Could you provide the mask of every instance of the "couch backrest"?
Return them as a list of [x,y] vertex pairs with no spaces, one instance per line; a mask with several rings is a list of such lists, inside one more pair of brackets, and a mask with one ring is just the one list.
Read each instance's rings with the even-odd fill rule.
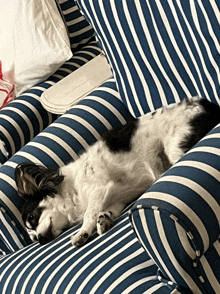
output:
[[131,112],[136,117],[167,104],[178,102],[184,98],[198,95],[211,100],[215,103],[220,104],[219,70],[220,50],[220,32],[219,28],[220,18],[220,2],[216,0],[211,1],[185,0],[173,1],[167,0],[157,1],[135,0],[116,1],[106,0],[102,1],[92,0],[77,0],[80,7],[86,18],[92,25],[97,35],[99,42],[107,56],[112,67],[117,83],[120,96]]

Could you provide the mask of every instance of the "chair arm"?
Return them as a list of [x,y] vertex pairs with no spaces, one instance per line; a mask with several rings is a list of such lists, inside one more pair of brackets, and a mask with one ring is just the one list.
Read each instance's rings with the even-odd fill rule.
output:
[[219,193],[220,187],[220,124],[208,134],[191,150],[177,163],[168,171],[140,198],[132,209],[130,219],[136,233],[140,241],[143,246],[158,265],[164,276],[169,280],[174,281],[184,289],[189,289],[194,293],[208,293],[204,289],[208,283],[201,265],[201,256],[218,240],[220,232],[220,197]]
[[77,70],[83,65],[94,58],[95,56],[99,55],[101,50],[98,48],[96,42],[91,42],[81,49],[54,74],[46,81],[39,84],[27,91],[10,103],[0,111],[0,164],[2,164],[13,155],[57,118],[59,117],[45,110],[40,101],[41,95],[53,85],[68,75]]

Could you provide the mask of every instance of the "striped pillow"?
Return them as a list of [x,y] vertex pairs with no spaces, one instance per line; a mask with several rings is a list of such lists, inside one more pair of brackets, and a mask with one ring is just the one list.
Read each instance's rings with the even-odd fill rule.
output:
[[216,0],[211,1],[187,0],[163,0],[158,1],[136,0],[113,1],[107,0],[78,0],[78,4],[84,14],[95,30],[100,44],[109,59],[116,79],[119,92],[123,100],[133,115],[138,116],[167,104],[177,102],[183,98],[198,95],[220,104],[219,69],[219,54],[220,32],[219,27],[220,19],[219,15],[220,3]]

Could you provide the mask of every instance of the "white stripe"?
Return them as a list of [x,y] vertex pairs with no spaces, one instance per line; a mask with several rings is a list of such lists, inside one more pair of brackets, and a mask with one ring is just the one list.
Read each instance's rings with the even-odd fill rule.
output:
[[1,113],[1,118],[2,118],[11,123],[17,131],[19,135],[21,142],[21,146],[24,146],[25,142],[24,135],[20,127],[16,121],[9,116],[2,114]]
[[[22,226],[24,226],[20,211],[18,209],[10,199],[0,190],[0,198],[9,208],[10,206],[10,209],[13,213],[18,221],[19,221]],[[7,182],[8,178],[11,181],[5,174],[1,173],[0,174],[1,178]],[[12,183],[9,184],[14,187],[15,186],[14,182]]]
[[53,74],[53,77],[60,79],[60,80],[64,78],[62,75],[58,74],[54,73],[56,74]]
[[[91,132],[91,133],[97,140],[100,139],[100,135],[93,126],[88,123],[87,121],[80,117],[76,115],[68,113],[63,115],[62,118],[68,118],[72,120],[75,120],[83,126],[88,130]],[[86,149],[88,145],[84,139],[83,140],[83,141],[80,141],[83,146],[85,146]],[[69,130],[70,134],[76,132],[71,128],[67,129]],[[78,132],[77,135],[78,136],[79,136]],[[64,127],[66,128],[65,124]],[[83,143],[84,140],[85,144]],[[58,124],[56,123],[55,123],[53,124]]]
[[[208,30],[212,38],[214,43],[215,43],[216,50],[217,50],[219,54],[220,52],[220,43],[219,43],[217,38],[212,28],[211,21],[210,23],[210,18],[206,12],[206,11],[203,5],[201,0],[199,0],[198,3],[203,13],[207,24]],[[219,13],[219,17],[218,17],[220,21],[220,11]],[[219,76],[219,73],[217,73],[217,76]],[[212,2],[212,1],[213,0],[209,1]]]
[[175,221],[176,230],[180,241],[183,248],[187,255],[193,260],[197,259],[196,258],[196,254],[195,251],[192,247],[187,236],[186,232],[183,228],[182,225],[181,227],[177,221]]
[[204,248],[206,251],[209,247],[209,236],[203,223],[201,220],[193,210],[185,203],[181,200],[173,196],[166,193],[156,192],[149,192],[145,194],[148,200],[149,199],[155,199],[164,201],[170,203],[177,208],[181,210],[181,212],[185,214],[190,221],[194,224],[198,231],[203,242]]
[[[189,54],[193,64],[194,64],[195,67],[198,75],[200,76],[200,81],[201,79],[201,74],[198,66],[195,59],[194,54],[193,54],[191,49],[187,41],[186,37],[179,20],[174,4],[170,1],[168,1],[168,3],[172,12],[174,18],[179,31],[181,35],[183,41],[187,49],[187,51]],[[188,73],[191,80],[195,88],[197,93],[200,97],[202,96],[197,83],[192,73],[191,72],[190,68],[188,68]]]
[[[47,84],[52,86],[56,83],[53,81],[49,81],[49,80],[45,82]],[[39,87],[42,91],[46,91],[47,88]]]
[[12,228],[11,224],[8,224],[8,223],[5,219],[1,211],[0,212],[0,217],[3,224],[7,229],[8,233],[12,236],[11,237],[18,247],[18,248],[22,248],[23,246],[18,238],[16,234]]
[[[19,101],[19,102],[24,105],[25,105],[34,112],[35,116],[36,116],[39,123],[39,129],[42,130],[43,130],[43,122],[42,117],[38,110],[33,105],[26,101],[22,100]],[[29,93],[28,96],[29,96],[36,99],[38,102],[40,98],[40,97],[35,94]]]
[[[143,228],[144,232],[149,243],[151,248],[153,251],[156,257],[170,279],[171,280],[175,282],[175,280],[171,273],[167,267],[163,260],[163,258],[159,253],[152,239],[147,223],[145,213],[143,209],[138,210],[138,211]],[[135,221],[133,220],[133,225],[134,223],[136,233],[138,233],[138,230],[135,224]],[[142,244],[143,246],[144,242],[139,234],[139,239],[142,240]],[[151,256],[148,250],[146,250],[148,252],[149,256]],[[153,257],[151,257],[154,261]],[[158,267],[159,268],[160,268],[159,264]],[[147,249],[146,246],[144,247]],[[133,218],[133,216],[131,217]]]
[[[160,182],[172,182],[180,184],[185,186],[188,187],[199,195],[207,204],[211,208],[217,219],[219,223],[219,228],[220,226],[220,221],[219,217],[220,213],[220,207],[218,203],[210,193],[197,183],[189,179],[179,176],[164,176],[157,181]],[[191,167],[195,168],[199,168],[202,170],[203,167],[206,168],[206,165],[200,162],[188,162],[187,160],[186,166],[191,166]],[[177,166],[185,166],[184,164],[177,164]],[[218,171],[219,177],[219,178],[215,178],[219,181],[220,175]]]
[[14,142],[9,132],[2,126],[0,126],[1,130],[1,131],[5,136],[9,142],[9,143],[11,147],[12,156],[14,153],[15,155],[16,150]]
[[[147,268],[155,264],[152,259],[149,260],[143,263],[137,265],[131,268],[125,272],[117,279],[115,279],[113,283],[106,289],[105,293],[113,293],[114,290],[118,285],[122,281],[126,279],[131,275],[137,271],[141,269],[146,269],[147,272]],[[137,255],[137,253],[136,252],[129,256],[129,259],[135,258]],[[140,255],[143,251],[144,250],[140,248],[137,252],[141,251],[140,252]],[[116,268],[116,265],[115,266]],[[155,277],[156,279],[156,276]]]
[[[42,151],[50,157],[59,165],[57,166],[63,166],[64,164],[64,162],[58,157],[56,153],[53,152],[50,148],[45,146],[45,145],[42,144],[37,142],[30,142],[29,141],[28,146],[31,146],[38,149]],[[37,151],[36,152],[37,154]]]
[[[161,222],[160,212],[156,210],[155,209],[154,214],[158,232],[161,240],[161,242],[160,242],[163,246],[166,253],[176,270],[179,274],[185,281],[186,283],[192,291],[194,293],[202,293],[199,289],[198,287],[191,277],[181,266],[177,260],[171,249],[164,230],[162,220]],[[169,241],[172,242],[172,240]]]
[[[211,5],[213,9],[213,11],[216,15],[216,19],[219,23],[220,26],[220,12],[216,3],[215,0],[210,0]],[[218,1],[220,0],[216,0]]]
[[62,71],[67,73],[70,74],[73,72],[71,69],[64,67],[63,67],[59,69],[61,71],[62,69]]
[[151,294],[155,292],[153,291],[156,291],[165,286],[166,288],[166,284],[161,282],[160,283],[153,286],[149,289],[144,292],[143,294]]
[[72,33],[69,33],[70,37],[75,37],[83,34],[91,30],[92,28],[92,27],[88,25],[88,26],[85,27],[80,30],[76,31]]
[[[102,261],[97,267],[93,269],[90,273],[84,280],[79,287],[76,292],[76,294],[79,294],[83,292],[84,290],[84,288],[89,282],[97,273],[97,272],[102,271],[104,266],[110,262],[112,261],[110,260],[116,259],[118,255],[119,255],[124,251],[133,245],[136,241],[137,240],[133,239],[132,240],[118,250],[116,251],[107,258]],[[103,276],[90,292],[90,294],[94,294],[97,289],[97,285],[98,287],[100,282],[102,283],[107,277],[108,280],[108,275],[103,273]],[[125,261],[125,259],[119,262],[116,267],[117,268],[117,266],[121,266]],[[131,234],[129,233],[131,232],[127,233],[127,236]],[[110,269],[109,274],[111,274],[111,270]],[[115,267],[112,268],[114,271]],[[102,254],[98,254],[99,256]]]
[[[77,68],[79,68],[81,65],[75,62],[69,61],[68,63],[68,61],[64,64],[67,65],[68,64]],[[59,69],[62,70],[62,67]],[[53,76],[54,76],[54,75],[53,74]]]
[[[105,83],[114,83],[114,84],[116,83],[114,79],[111,78],[108,80],[98,88],[97,89],[96,91],[102,91],[106,92],[110,94],[119,100],[122,101],[118,91],[114,90],[115,89],[109,88],[104,86]],[[102,99],[101,96],[100,98]],[[89,95],[88,96],[89,98]]]
[[[89,99],[99,102],[114,114],[122,124],[126,124],[126,120],[124,118],[116,108],[111,104],[107,101],[102,98],[99,97],[89,96]],[[97,91],[101,91],[105,89],[107,90],[106,92],[110,93],[109,89],[105,87],[101,87],[97,89]],[[112,92],[113,94],[113,91]]]
[[214,154],[218,156],[220,156],[220,148],[218,148],[207,146],[202,147],[204,146],[200,147],[197,147],[192,149],[187,152],[187,154],[195,152],[201,152]]
[[53,134],[44,132],[38,135],[38,137],[43,137],[48,138],[59,144],[61,146],[62,146],[71,157],[76,160],[78,157],[72,148],[64,141],[59,137]]
[[66,24],[68,27],[76,24],[80,22],[85,20],[84,16],[80,16],[80,17],[73,19],[70,20],[72,21],[67,21]]
[[85,38],[78,43],[75,43],[71,44],[71,48],[75,49],[75,48],[79,46],[79,44],[83,45],[89,42],[91,38],[90,36],[89,38]]
[[[25,293],[26,288],[30,280],[31,279],[38,268],[43,265],[46,260],[52,256],[48,253],[47,258],[42,259],[41,257],[43,254],[44,256],[47,251],[51,251],[51,246],[49,246],[46,250],[42,250],[42,247],[38,245],[40,247],[36,249],[29,255],[24,259],[22,260],[22,264],[26,265],[21,267],[21,263],[19,263],[16,270],[20,268],[22,268],[21,272],[20,273],[15,281],[12,293],[10,294],[16,294],[16,289],[17,285],[24,274],[26,276],[21,291],[21,293]],[[54,261],[54,262],[60,259],[64,254],[68,253],[71,249],[71,247],[66,250],[61,254],[60,255],[60,251],[67,246],[66,242],[65,244],[59,247],[55,250],[52,253],[52,255],[57,256]],[[41,278],[50,267],[50,264],[44,268],[38,276],[33,285],[30,293],[35,293],[38,283]],[[35,266],[27,276],[26,270],[31,267],[32,264],[37,261],[38,261],[37,265]],[[30,262],[26,263],[26,260],[30,260],[31,255],[37,255],[33,258],[32,258]],[[37,254],[35,254],[39,251],[41,251]],[[43,290],[42,293],[44,293]]]
[[204,255],[203,255],[200,260],[201,264],[202,265],[208,280],[208,281],[211,285],[215,293],[220,293],[220,284],[211,267]]
[[[50,283],[53,279],[57,272],[62,269],[63,265],[65,268],[65,265],[69,260],[74,261],[71,266],[67,269],[66,270],[61,277],[57,282],[55,288],[54,286],[53,294],[59,293],[59,288],[67,276],[71,273],[72,269],[78,265],[82,260],[83,259],[90,255],[92,252],[96,250],[104,244],[111,244],[111,240],[114,236],[118,235],[129,226],[129,224],[124,226],[119,230],[112,234],[107,238],[105,238],[102,242],[100,241],[98,245],[91,247],[92,242],[93,243],[97,241],[96,239],[92,241],[91,241],[87,244],[83,245],[82,249],[78,249],[81,250],[85,250],[85,252],[80,258],[73,260],[74,256],[78,254],[78,250],[75,251],[71,254],[62,262],[61,262],[57,268],[53,270],[53,273],[51,273],[49,278],[48,278],[46,283],[45,283],[43,288],[42,291],[46,293],[48,287]],[[126,221],[128,219],[124,219],[117,225],[119,225]],[[53,262],[57,262],[55,258],[50,264],[50,266],[53,266]],[[77,279],[79,274],[77,272],[77,277],[73,279],[72,285],[76,279]],[[92,248],[89,250],[87,250],[87,246]]]
[[62,4],[69,1],[70,0],[59,0],[58,3],[61,4]]
[[18,155],[25,158],[26,159],[27,159],[34,163],[44,165],[43,162],[38,159],[33,155],[24,151],[20,151],[15,155]]
[[[208,43],[201,30],[197,14],[197,12],[194,1],[190,1],[191,9],[193,17],[194,23],[203,43],[207,53],[210,62],[214,68],[218,77],[219,77],[219,67],[215,61],[212,55],[212,53],[208,44]],[[204,69],[206,76],[210,83],[216,99],[217,100],[219,99],[215,84],[213,80],[209,70],[207,68],[204,59],[201,61],[203,61]]]
[[[19,267],[20,267],[20,263],[17,264],[17,266],[12,266],[15,265],[18,260],[21,261],[25,261],[26,259],[26,258],[22,259],[22,256],[26,254],[33,249],[32,246],[27,250],[27,248],[24,249],[22,253],[22,250],[18,251],[17,253],[12,255],[11,258],[7,259],[6,260],[8,263],[9,259],[13,260],[9,263],[9,264],[4,270],[2,274],[2,278],[10,269],[10,273],[7,277],[6,281],[5,281],[3,290],[2,294],[8,294],[7,288],[9,283],[11,282],[11,279],[14,274]],[[34,254],[39,250],[37,250],[32,253],[33,254]],[[29,258],[30,257],[28,254],[27,258]],[[17,254],[17,258],[16,256]]]
[[[14,272],[16,272],[21,266],[22,270],[15,281],[13,289],[13,293],[16,294],[16,287],[19,281],[23,274],[25,275],[25,281],[22,288],[24,292],[19,292],[24,294],[26,286],[39,266],[41,266],[42,262],[38,263],[27,276],[26,269],[30,268],[30,267],[35,261],[39,259],[40,260],[41,255],[44,255],[47,251],[51,251],[53,246],[53,245],[47,247],[49,248],[42,250],[42,247],[37,243],[36,243],[31,246],[24,248],[23,253],[21,252],[23,251],[18,251],[18,256],[19,257],[15,258],[14,254],[11,259],[13,259],[13,262],[9,264],[7,268],[4,271],[2,276],[5,276],[4,275],[10,267],[13,267],[13,263],[16,263],[17,259],[21,259],[19,263],[13,271]],[[56,254],[57,251],[62,249],[63,246],[67,246],[65,243],[62,247],[60,246],[56,251],[54,250],[53,249],[52,254]],[[66,235],[66,237],[55,243],[54,246],[55,246],[64,240],[70,237]],[[62,255],[58,255],[56,259],[58,259],[63,256]],[[8,277],[8,280],[7,285],[10,281],[11,277]],[[22,255],[27,255],[27,257],[22,258]],[[44,259],[50,258],[50,255],[46,255],[48,256]],[[36,255],[35,257],[31,259],[32,255]],[[27,260],[30,260],[29,263],[26,264]],[[22,266],[26,263],[25,267]],[[32,251],[28,254],[26,254],[30,251]],[[70,247],[68,251],[72,248]],[[35,254],[39,252],[40,250],[39,254]],[[38,247],[36,248],[33,247]]]
[[[159,41],[160,41],[161,47],[164,52],[164,56],[165,56],[170,67],[184,91],[185,92],[187,97],[191,97],[192,96],[184,82],[181,77],[176,67],[173,62],[173,60],[168,51],[166,48],[165,44],[158,29],[155,19],[153,16],[152,10],[150,9],[153,18],[154,24],[155,29],[157,33]],[[173,34],[167,18],[162,6],[159,1],[155,1],[158,7],[159,12],[164,23],[164,27],[165,27],[169,36],[171,42],[174,48],[184,67],[190,76],[192,76],[191,72],[181,52]]]
[[[218,181],[219,181],[220,177],[220,172],[216,169],[209,165],[198,161],[194,161],[184,160],[185,161],[180,161],[176,163],[173,167],[174,168],[180,166],[186,167],[190,166],[190,167],[199,169],[209,174],[213,177]],[[205,193],[207,194],[206,196],[200,195],[205,199],[209,199],[210,202],[214,201],[213,204],[213,206],[217,205],[217,201],[216,203],[214,198],[205,190],[201,193]],[[192,187],[193,188],[194,183],[197,187],[194,188],[202,189],[204,189],[195,182],[191,181]],[[190,180],[185,178],[186,181],[190,181]],[[160,181],[164,179],[162,178],[158,180]],[[167,176],[163,177],[166,178],[166,177]],[[201,192],[201,190],[200,192],[199,195]],[[219,211],[218,214],[219,216]],[[191,186],[190,187],[191,189]]]
[[[26,115],[24,112],[17,108],[17,106],[14,106],[13,108],[13,103],[9,104],[12,106],[5,108],[5,110],[10,110],[20,115],[24,121],[25,121],[28,126],[30,134],[30,138],[33,138],[34,136],[34,131],[33,126],[30,120]],[[17,104],[19,102],[20,104],[20,100],[18,101],[15,100]],[[11,115],[10,113],[9,115]]]
[[[108,49],[106,51],[106,48],[102,42],[102,46],[103,46],[106,56],[109,49],[109,51],[109,52],[112,58],[114,64],[117,70],[118,75],[122,84],[123,92],[127,94],[124,96],[128,96],[127,93],[126,87],[120,71],[119,69],[116,61],[112,50],[110,44],[109,46],[108,38],[113,36],[115,35],[110,32],[108,32],[108,37],[106,37],[95,11],[94,6],[92,1],[91,0],[90,5],[94,15],[94,17],[96,20],[97,26],[101,33],[107,45]],[[134,115],[133,109],[130,103],[129,99],[126,99],[126,103],[127,101],[128,108],[132,115]],[[126,74],[130,75],[128,77],[128,79],[131,79],[131,75],[129,73],[128,66],[127,68],[126,64],[125,62]],[[96,29],[96,25],[91,19],[91,23],[94,28],[95,29]],[[84,4],[84,8],[87,14],[89,15],[88,11],[85,5]],[[123,59],[123,54],[119,51],[120,57],[122,56]],[[105,12],[104,15],[102,10],[102,15],[106,17]],[[112,59],[108,56],[108,60],[110,60]],[[103,8],[102,9],[103,11]],[[114,41],[115,43],[115,40]],[[140,112],[140,109],[139,110]]]
[[[84,50],[80,50],[78,53],[83,54],[81,53],[88,55],[92,57],[96,57],[98,55],[96,54],[95,54],[92,52]],[[82,48],[85,49],[89,47],[87,47]],[[90,61],[89,59],[88,62]]]
[[76,11],[77,9],[78,11],[78,7],[76,6],[72,7],[71,7],[65,10],[62,10],[63,14],[66,15],[71,14],[71,13]]
[[[0,172],[1,178],[3,180],[9,184],[16,190],[16,188],[15,181],[10,177],[6,174],[2,172]],[[1,189],[0,192],[1,194]],[[6,203],[7,205],[7,202]]]
[[[98,254],[88,261],[77,273],[68,285],[65,290],[64,294],[70,293],[71,288],[77,278],[82,274],[83,274],[84,270],[96,260],[106,253],[107,252],[118,243],[122,241],[122,240],[127,238],[128,236],[132,234],[132,232],[130,231],[124,235],[118,239],[118,240],[113,243],[110,243],[109,246],[108,246]],[[123,228],[124,230],[128,225]],[[54,294],[53,292],[52,294]]]
[[[85,110],[90,113],[92,114],[101,121],[108,130],[111,130],[112,128],[112,127],[109,122],[108,122],[104,116],[103,116],[97,111],[93,109],[88,106],[84,105],[80,105],[78,104],[73,107],[75,108]],[[93,97],[96,99],[96,96]],[[90,96],[90,98],[92,97],[94,96]]]
[[[81,56],[75,55],[74,58],[76,61],[80,60],[84,62],[85,63],[89,62],[90,61],[86,58]],[[82,66],[81,64],[80,66]]]
[[203,141],[209,139],[220,139],[220,133],[215,133],[207,135],[200,140]]
[[[140,1],[136,1],[137,10],[138,10],[141,23],[143,23],[144,31],[147,36],[148,44],[150,48],[151,52],[154,57],[155,61],[160,69],[171,90],[173,94],[173,96],[178,100],[175,102],[179,102],[179,96],[169,77],[166,72],[161,63],[156,50],[145,20],[143,11],[142,10],[140,3]],[[159,82],[159,79],[157,83],[156,81],[157,79],[155,76],[154,79],[157,85],[158,90],[160,94],[160,97],[164,106],[167,105],[166,96],[164,92],[162,91],[160,91],[160,86],[162,89],[162,87]],[[146,59],[146,55],[143,51],[141,45],[139,47],[139,51],[143,53],[140,54],[143,56],[146,64],[147,57]],[[136,41],[139,45],[139,38],[137,37]],[[150,105],[149,102],[148,100],[148,104]]]
[[32,249],[30,247],[27,251],[27,247],[24,247],[22,248],[14,253],[15,254],[9,255],[8,255],[6,259],[1,262],[2,269],[5,264],[8,264],[4,269],[2,272],[2,274],[0,276],[0,281],[1,279],[7,272],[11,268],[9,267],[13,267],[17,260],[19,259],[30,250]]
[[[149,281],[151,281],[156,280],[157,276],[148,276],[150,277],[141,278],[143,279],[139,280],[131,285],[122,292],[121,294],[126,294],[130,293],[137,287],[141,284],[143,284]],[[150,293],[152,293],[151,291]]]
[[[72,136],[82,145],[84,149],[87,149],[89,145],[84,139],[84,138],[80,136],[78,132],[77,132],[71,128],[67,126],[60,123],[54,123],[53,126],[54,127],[61,129],[68,133]],[[71,147],[68,147],[69,151],[68,151],[75,160],[79,157]]]
[[[134,67],[141,82],[146,97],[151,97],[149,88],[138,61],[136,59],[133,53],[133,51],[129,44],[125,35],[123,27],[121,25],[120,17],[119,17],[117,9],[115,6],[115,2],[113,1],[109,3],[111,3],[111,7],[117,27],[123,40],[125,46],[127,50],[132,61]],[[141,50],[142,55],[145,63],[154,78],[156,83],[158,84],[158,89],[160,93],[161,91],[161,96],[165,96],[160,83],[159,80],[153,70],[143,51],[138,38],[136,34],[134,26],[129,14],[128,8],[125,1],[123,3],[124,9],[124,13],[125,13],[130,30],[133,37],[138,50]],[[155,110],[151,99],[148,100],[149,106],[151,111]],[[139,99],[136,99],[135,99],[137,105],[140,110],[141,106],[140,104]],[[135,92],[135,98],[139,97],[138,96],[137,93]],[[133,86],[133,93],[135,90],[135,86],[134,88]],[[121,56],[123,55],[122,53]]]
[[[109,236],[109,237],[105,239],[96,246],[94,248],[94,246],[89,250],[87,250],[87,247],[90,247],[92,243],[96,242],[96,240],[91,241],[87,244],[86,244],[80,249],[78,250],[85,250],[85,253],[73,263],[71,267],[68,268],[63,275],[57,282],[55,287],[53,291],[53,293],[57,293],[57,290],[59,293],[59,288],[62,283],[66,277],[72,270],[72,269],[80,263],[82,259],[86,258],[89,255],[99,247],[103,246],[104,243],[109,244],[111,238],[118,234],[125,229],[128,225],[126,225],[126,226],[119,230],[115,233]],[[47,289],[54,277],[62,268],[68,262],[74,260],[74,255],[78,255],[79,251],[77,250],[71,254],[64,260],[56,268],[53,268],[53,271],[48,278],[42,290],[43,294],[45,292],[46,294]],[[72,244],[69,248],[61,254],[59,252],[59,255],[50,262],[45,269],[38,277],[37,281],[40,282],[40,280],[43,276],[46,271],[51,267],[53,267],[53,265],[57,260],[61,260],[62,255],[66,255],[66,251],[72,250]],[[45,258],[45,261],[53,255],[54,251],[49,256]],[[73,233],[69,233],[71,234],[66,237],[68,238],[73,234],[77,232],[78,230]],[[125,219],[120,222],[119,223],[118,225],[123,223],[123,222],[127,220]],[[37,284],[33,286],[36,288]],[[62,238],[61,241],[63,240]]]
[[[197,51],[200,58],[202,64],[204,69],[204,60],[198,43],[194,33],[187,19],[186,15],[185,15],[181,5],[180,0],[176,0],[180,10],[183,16],[185,22],[190,34]],[[198,66],[196,67],[198,68],[197,72],[200,77],[201,84],[203,88],[205,95],[206,98],[210,97],[209,96],[209,95],[206,88],[201,74]],[[191,1],[190,2],[191,4]]]
[[6,165],[11,167],[16,168],[16,167],[18,164],[12,161],[8,161],[4,163],[5,167]]
[[14,249],[9,242],[9,241],[1,229],[0,228],[0,233],[1,239],[5,244],[10,251],[12,252],[16,251]]
[[217,240],[213,245],[215,249],[219,256],[220,258],[220,242]]

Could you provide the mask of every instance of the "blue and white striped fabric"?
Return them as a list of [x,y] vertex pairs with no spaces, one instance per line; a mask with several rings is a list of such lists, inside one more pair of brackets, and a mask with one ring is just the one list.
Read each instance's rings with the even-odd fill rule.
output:
[[74,53],[72,58],[68,61],[54,74],[45,81],[37,85],[24,93],[3,109],[0,113],[0,165],[2,164],[39,133],[53,121],[57,118],[57,115],[53,115],[45,110],[40,103],[40,97],[44,91],[69,74],[76,70],[96,56],[100,54],[101,51],[94,40],[94,32],[91,27],[80,13],[79,10],[74,1],[65,1],[61,0],[60,3],[61,11],[64,17],[70,35],[71,45]]
[[167,104],[179,101],[184,98],[198,95],[219,104],[220,90],[219,84],[220,76],[219,71],[220,49],[220,2],[216,0],[202,1],[198,0],[100,0],[77,0],[78,5],[87,19],[92,25],[97,35],[98,40],[112,67],[120,95],[132,114],[138,116]]
[[75,2],[75,0],[54,0],[57,2],[59,9],[60,7],[60,12],[63,18],[66,25],[70,41],[71,46],[73,53],[78,51],[79,50],[84,46],[94,39],[94,31],[91,25],[90,26],[84,17],[80,12]]
[[131,211],[131,220],[138,238],[148,254],[152,257],[166,278],[178,284],[183,291],[188,291],[185,293],[220,293],[220,245],[219,241],[220,229],[220,131],[220,124],[202,140],[163,176],[140,198]]
[[95,235],[89,243],[80,248],[73,247],[70,242],[70,235],[78,231],[78,227],[70,230],[46,246],[41,246],[36,243],[5,257],[0,260],[0,294],[71,294],[76,293],[86,294],[90,293],[99,294],[126,294],[130,293],[135,294],[149,293],[178,294],[179,292],[175,283],[170,283],[165,279],[158,279],[157,274],[157,266],[140,245],[130,225],[127,213],[121,216],[110,231],[104,235],[100,236]]

